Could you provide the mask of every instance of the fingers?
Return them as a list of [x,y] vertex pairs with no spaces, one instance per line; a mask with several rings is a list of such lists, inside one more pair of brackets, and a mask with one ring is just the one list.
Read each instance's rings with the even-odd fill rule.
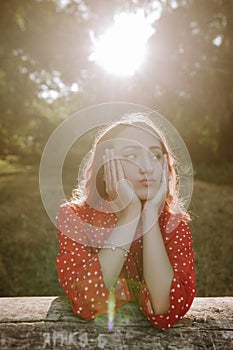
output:
[[166,192],[168,191],[169,179],[169,173],[168,162],[166,153],[163,157],[163,180],[165,187]]
[[115,160],[116,163],[116,167],[118,178],[119,181],[125,179],[124,173],[123,169],[122,164],[119,158]]
[[106,192],[110,195],[112,191],[112,177],[111,170],[110,157],[110,153],[108,149],[106,149],[104,155],[103,154],[104,166],[105,177],[106,187]]
[[115,185],[118,181],[117,171],[115,162],[114,157],[114,153],[113,149],[108,150],[109,152],[109,160],[110,166],[111,178],[112,184],[114,187],[115,189]]
[[167,193],[168,185],[168,174],[169,176],[168,167],[167,156],[165,155],[163,155],[162,169],[162,173],[160,185],[159,192],[163,193]]
[[[104,170],[106,187],[106,191],[109,195],[110,197],[114,198],[116,195],[116,186],[119,180],[118,176],[118,172],[119,164],[117,166],[116,161],[114,158],[114,151],[111,149],[106,149],[104,154],[103,156],[104,166]],[[120,169],[120,174],[122,175],[121,173],[122,169]]]

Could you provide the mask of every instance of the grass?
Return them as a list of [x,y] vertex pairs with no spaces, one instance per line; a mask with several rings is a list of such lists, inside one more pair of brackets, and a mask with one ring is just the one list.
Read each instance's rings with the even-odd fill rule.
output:
[[[44,209],[40,197],[37,167],[27,167],[3,161],[0,161],[0,232],[1,238],[0,257],[0,296],[52,295],[60,295],[64,294],[58,283],[55,262],[57,251],[57,244],[56,229],[50,221]],[[232,294],[232,214],[233,190],[232,183],[223,179],[214,182],[213,168],[211,182],[203,181],[202,176],[196,178],[192,200],[190,208],[194,219],[191,223],[195,255],[198,296],[223,296]],[[66,193],[69,193],[75,172],[70,171],[66,179]],[[204,172],[203,168],[196,173]],[[218,168],[215,173],[218,174]]]

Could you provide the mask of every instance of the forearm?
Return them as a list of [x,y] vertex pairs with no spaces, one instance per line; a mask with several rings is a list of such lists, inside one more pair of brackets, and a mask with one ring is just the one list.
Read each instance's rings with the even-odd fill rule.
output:
[[[98,255],[106,287],[110,290],[115,284],[118,278],[127,256],[126,250],[129,250],[134,237],[140,216],[141,215],[136,215],[129,211],[127,211],[121,215],[111,235],[108,239],[106,246],[112,247],[114,248],[104,248],[100,249]],[[116,246],[120,246],[119,248]]]
[[[159,314],[167,312],[169,308],[170,296],[170,289],[174,273],[173,269],[170,263],[163,240],[158,222],[155,220],[156,223],[150,228],[148,232],[144,234],[143,239],[143,272],[144,278],[149,290],[151,298],[153,308],[155,313]],[[143,226],[144,228],[148,227],[148,223],[151,219],[151,217],[145,216],[143,220]]]

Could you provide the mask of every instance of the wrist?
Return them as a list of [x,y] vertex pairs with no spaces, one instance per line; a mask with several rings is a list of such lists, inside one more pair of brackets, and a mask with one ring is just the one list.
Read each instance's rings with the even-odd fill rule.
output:
[[142,211],[142,216],[141,214],[143,229],[145,231],[147,231],[156,225],[158,225],[158,219],[159,215],[158,214],[158,210],[154,209],[146,210],[146,209]]
[[134,220],[138,221],[140,220],[141,212],[141,205],[136,205],[138,204],[133,205],[131,204],[122,210],[118,212],[118,218],[119,220],[128,222]]
[[159,209],[156,207],[144,206],[142,211],[142,215],[141,215],[143,220],[153,219],[158,217],[158,215]]

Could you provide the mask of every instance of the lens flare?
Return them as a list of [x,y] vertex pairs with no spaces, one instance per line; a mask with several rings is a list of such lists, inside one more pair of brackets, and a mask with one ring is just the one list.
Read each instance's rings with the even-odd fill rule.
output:
[[111,288],[108,300],[108,329],[111,330],[113,329],[114,323],[115,307],[116,303],[115,298],[115,290]]
[[97,39],[95,38],[93,33],[90,33],[92,44],[93,42],[94,50],[89,59],[102,67],[110,73],[123,76],[132,76],[141,65],[146,55],[146,45],[149,38],[153,35],[155,31],[151,24],[149,19],[145,17],[145,14],[143,10],[139,10],[135,13],[122,13],[114,17],[114,25],[111,27]]

